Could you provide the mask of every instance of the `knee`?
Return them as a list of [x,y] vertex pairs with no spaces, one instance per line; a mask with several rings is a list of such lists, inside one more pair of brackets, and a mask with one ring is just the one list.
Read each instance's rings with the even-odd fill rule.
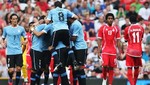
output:
[[8,71],[9,73],[13,73],[14,72],[14,68],[9,68]]
[[16,67],[16,71],[18,72],[21,71],[21,67]]

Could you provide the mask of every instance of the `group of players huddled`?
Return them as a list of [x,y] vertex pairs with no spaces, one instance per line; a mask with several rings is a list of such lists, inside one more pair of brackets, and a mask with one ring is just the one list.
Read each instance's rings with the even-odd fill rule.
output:
[[[19,85],[19,83],[21,76],[21,69],[23,65],[23,60],[22,55],[24,51],[24,48],[26,48],[26,54],[28,66],[28,79],[29,85],[40,85],[40,79],[43,72],[44,74],[44,85],[48,85],[49,72],[51,71],[52,76],[54,85],[58,85],[59,84],[58,80],[61,79],[61,85],[77,85],[77,80],[79,85],[86,85],[86,76],[84,70],[84,66],[86,58],[87,52],[87,45],[84,39],[84,35],[82,25],[75,14],[66,9],[62,9],[62,3],[57,0],[54,4],[55,8],[49,11],[48,16],[40,16],[40,18],[35,18],[34,21],[29,23],[29,29],[25,29],[21,26],[18,25],[19,17],[17,14],[12,14],[10,17],[10,26],[5,26],[3,33],[3,41],[2,45],[7,48],[7,62],[9,78],[8,83],[9,85],[13,85],[13,80],[12,78],[15,71],[16,73],[15,85]],[[98,36],[97,40],[98,44],[99,58],[102,58],[103,74],[103,80],[102,85],[106,85],[107,77],[107,73],[109,74],[108,79],[108,85],[112,85],[113,77],[113,70],[116,66],[116,60],[117,52],[119,53],[121,52],[120,41],[120,30],[117,26],[113,26],[114,14],[108,13],[105,18],[107,24],[103,25],[98,32]],[[127,75],[131,85],[136,85],[136,82],[139,70],[139,66],[141,66],[141,46],[142,36],[144,31],[142,27],[136,24],[135,25],[136,20],[134,16],[131,16],[130,19],[132,25],[125,29],[125,38],[128,42],[128,47],[126,60],[127,60],[128,71]],[[66,66],[73,70],[70,71],[71,76],[69,81],[66,71]],[[132,67],[134,67],[134,78],[132,75]],[[21,36],[25,39],[21,42]],[[50,65],[50,70],[49,68]]]

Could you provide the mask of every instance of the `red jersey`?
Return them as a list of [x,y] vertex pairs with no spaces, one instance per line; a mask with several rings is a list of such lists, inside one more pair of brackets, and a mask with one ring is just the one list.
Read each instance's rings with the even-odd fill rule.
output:
[[30,55],[30,50],[32,43],[32,34],[28,32],[26,33],[28,42],[26,47],[27,51],[27,55]]
[[117,51],[116,53],[117,49],[116,47],[117,41],[117,39],[120,39],[120,31],[118,27],[116,26],[112,26],[105,25],[101,26],[101,27],[98,32],[98,38],[102,39],[102,54],[116,55]]
[[142,55],[142,48],[141,43],[142,45],[142,40],[144,32],[144,28],[141,26],[137,24],[133,24],[130,26],[125,28],[124,37],[128,42],[127,54],[130,56],[137,57],[141,57]]

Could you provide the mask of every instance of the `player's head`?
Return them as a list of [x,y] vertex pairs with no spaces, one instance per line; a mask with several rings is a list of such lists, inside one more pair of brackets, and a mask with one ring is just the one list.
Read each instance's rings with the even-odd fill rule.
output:
[[62,8],[62,3],[60,1],[56,1],[54,4],[55,7],[59,7]]
[[132,14],[129,18],[129,19],[132,24],[137,22],[137,17],[133,15]]
[[46,17],[47,16],[44,15],[40,16],[39,21],[40,25],[41,24],[45,23],[45,19]]
[[19,16],[16,14],[14,13],[10,15],[10,23],[13,25],[17,25],[19,21]]
[[114,20],[115,19],[113,14],[111,13],[107,13],[105,19],[106,17],[106,21],[108,25],[112,25],[112,24]]

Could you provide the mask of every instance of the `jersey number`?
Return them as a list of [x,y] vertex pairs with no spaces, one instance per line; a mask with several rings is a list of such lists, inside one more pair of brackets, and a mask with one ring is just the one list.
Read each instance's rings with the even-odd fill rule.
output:
[[132,33],[133,39],[133,43],[139,43],[139,32],[134,32]]
[[59,19],[60,21],[64,21],[64,14],[61,12],[58,13]]

